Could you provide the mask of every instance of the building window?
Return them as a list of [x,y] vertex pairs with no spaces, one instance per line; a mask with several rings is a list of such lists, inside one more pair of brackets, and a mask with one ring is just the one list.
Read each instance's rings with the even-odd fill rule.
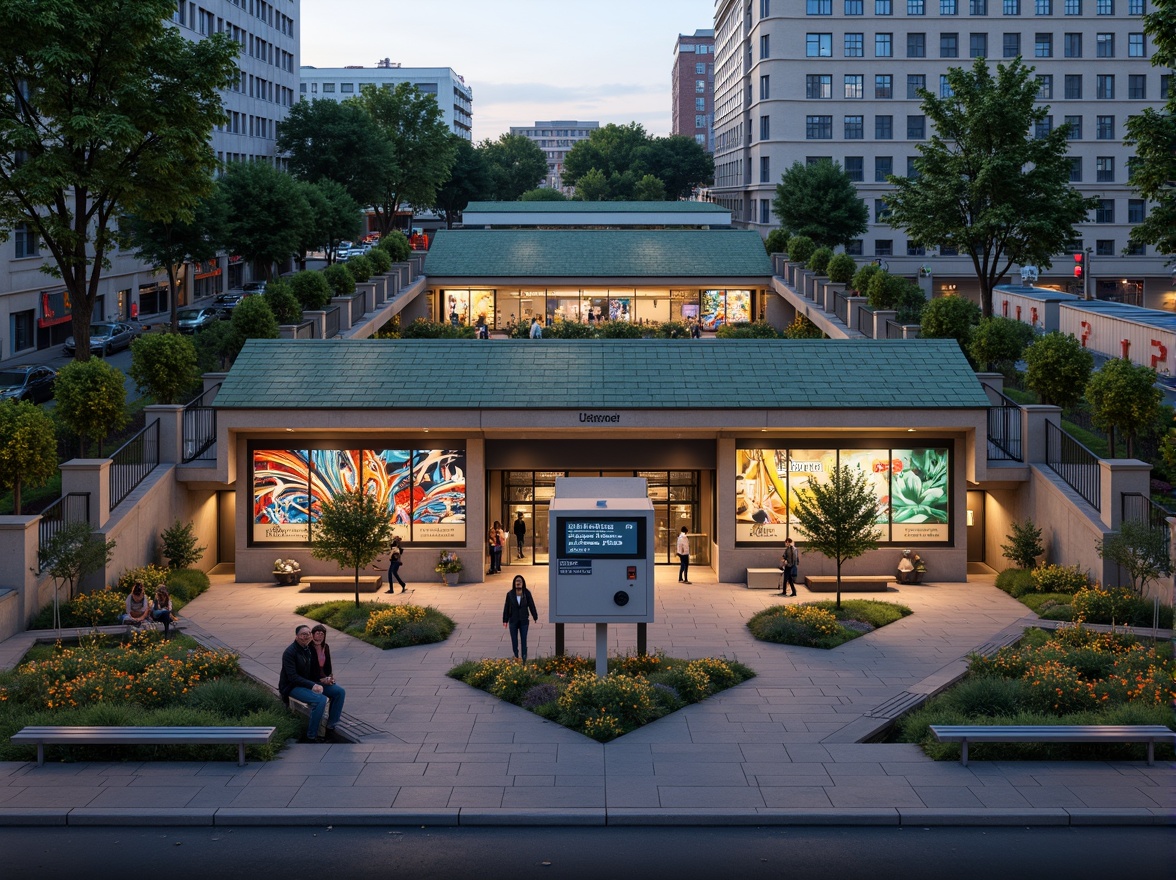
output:
[[921,99],[920,91],[926,89],[926,77],[922,74],[909,74],[907,77],[907,99]]
[[863,241],[860,239],[855,239],[846,243],[845,248],[845,253],[852,256],[861,256],[863,253]]
[[1134,100],[1146,100],[1146,75],[1140,74],[1133,74],[1128,76],[1128,98]]
[[12,316],[12,351],[18,351],[33,348],[35,344],[34,322],[35,318],[33,308],[26,311],[15,312]]
[[975,16],[982,16],[987,15],[987,0],[970,0],[969,7],[969,14]]
[[1096,157],[1096,182],[1114,182],[1114,157]]
[[760,58],[765,59],[770,57],[770,44],[769,35],[765,34],[760,36]]
[[1128,35],[1128,57],[1139,58],[1145,57],[1145,42],[1143,33],[1132,33]]
[[346,94],[354,94],[355,88],[355,83],[340,83],[340,92]]
[[926,53],[925,33],[907,33],[907,49],[906,53],[908,58],[920,58],[925,57]]
[[760,202],[760,217],[759,222],[762,224],[769,224],[771,221],[771,200],[767,199],[762,199]]
[[921,140],[925,138],[925,117],[922,115],[907,115],[907,140]]
[[1069,181],[1072,183],[1081,183],[1083,178],[1082,171],[1082,161],[1080,157],[1069,157],[1070,167]]
[[1035,0],[1035,15],[1040,16],[1048,16],[1052,15],[1052,0]]
[[978,58],[987,57],[987,33],[971,33],[969,41],[969,57],[974,58]]
[[37,235],[28,225],[23,223],[15,226],[13,230],[13,235],[15,247],[15,258],[39,257],[39,241]]
[[1013,58],[1017,57],[1021,54],[1020,47],[1020,33],[1004,33],[1002,44],[1004,58]]
[[1146,201],[1142,199],[1128,199],[1127,210],[1128,208],[1127,219],[1129,223],[1142,223],[1146,217]]
[[944,33],[940,35],[940,58],[957,58],[959,54],[959,39],[957,33]]
[[844,139],[848,140],[853,139],[864,139],[864,127],[863,123],[864,117],[860,115],[844,116]]
[[767,183],[771,182],[770,165],[770,157],[766,156],[760,156],[760,183]]
[[[806,57],[832,57],[832,33],[808,33],[806,39]],[[766,39],[765,35],[762,39]]]
[[921,16],[925,14],[925,4],[924,0],[907,0],[907,14],[914,16],[914,15]]
[[336,90],[336,84],[332,82],[333,83],[322,83],[322,93],[334,93]]
[[1034,137],[1037,139],[1044,139],[1048,137],[1052,130],[1053,126],[1053,116],[1047,116],[1036,122],[1034,126]]
[[891,33],[876,33],[875,38],[875,53],[876,57],[893,57],[893,41]]
[[695,107],[696,111],[704,111],[706,108],[706,98],[695,98]]
[[844,14],[847,16],[859,16],[864,15],[864,0],[845,0],[844,5]]
[[1146,248],[1145,244],[1129,241],[1124,251],[1125,254],[1135,256],[1142,256],[1146,254]]
[[1083,117],[1080,115],[1068,115],[1064,117],[1067,128],[1067,140],[1082,140],[1082,127]]
[[880,74],[875,76],[875,99],[891,99],[893,96],[893,79],[892,75],[886,74]]
[[911,241],[908,241],[906,247],[906,256],[925,256],[926,252],[925,247],[917,244]]
[[1096,117],[1096,139],[1103,140],[1115,140],[1115,132],[1114,116],[1105,115],[1100,115]]
[[1067,99],[1081,99],[1083,94],[1082,81],[1082,76],[1077,74],[1067,74],[1064,79],[1064,97]]
[[958,14],[958,0],[940,0],[940,15],[951,15],[953,16]]
[[1167,100],[1170,95],[1171,74],[1165,74],[1160,76],[1160,90],[1159,98],[1162,100]]
[[893,256],[892,240],[882,240],[880,239],[875,241],[874,254],[877,257]]
[[1064,57],[1069,58],[1078,58],[1082,57],[1082,33],[1066,33],[1064,36]]
[[892,4],[892,0],[875,0],[875,15],[880,16],[889,16],[893,14]]
[[762,19],[770,16],[770,0],[760,0],[760,18]]
[[1035,33],[1034,52],[1035,57],[1040,58],[1051,58],[1053,53],[1052,46],[1052,34],[1048,33]]
[[[709,127],[709,117],[705,114],[695,116],[695,129],[703,129]],[[561,158],[559,153],[553,152],[548,155],[552,160]]]
[[875,157],[875,173],[874,178],[875,182],[886,182],[888,177],[893,173],[893,161],[892,157],[886,156]]
[[864,179],[864,159],[860,156],[846,156],[843,168],[850,181],[857,182],[862,182]]
[[807,15],[832,15],[832,0],[807,0]]
[[864,57],[864,38],[862,33],[846,33],[844,37],[844,53],[845,57]]
[[1145,4],[1144,0],[1128,0],[1128,15],[1143,15],[1145,11]]
[[806,75],[806,98],[811,99],[831,99],[832,94],[831,89],[831,83],[832,79],[831,75]]
[[1095,254],[1099,256],[1115,256],[1115,244],[1114,240],[1096,240]]
[[875,139],[880,140],[888,140],[893,139],[893,117],[890,115],[879,115],[875,117]]
[[695,90],[697,94],[705,93],[707,84],[705,80],[696,80]]
[[1096,99],[1114,99],[1114,75],[1098,75],[1096,78]]
[[1082,16],[1082,0],[1065,0],[1064,9],[1064,14],[1068,16]]
[[706,72],[706,63],[696,63],[695,67],[695,71],[696,75],[704,75]]
[[832,139],[832,115],[811,115],[806,117],[806,139]]
[[805,166],[811,167],[821,163],[830,163],[833,161],[831,156],[806,156]]
[[942,98],[952,97],[954,95],[947,75],[940,75],[939,92],[939,96]]
[[1114,215],[1114,201],[1110,199],[1099,199],[1095,215],[1095,222],[1109,224],[1115,222]]
[[1053,75],[1038,75],[1036,78],[1038,85],[1038,100],[1050,100],[1053,96]]
[[1020,0],[1003,0],[1003,15],[1010,16],[1019,16],[1021,13],[1021,5]]
[[1114,57],[1114,33],[1098,33],[1096,36],[1096,57],[1103,58],[1110,58]]
[[768,140],[770,137],[770,118],[767,114],[760,117],[759,134],[760,140]]
[[860,99],[864,98],[864,77],[861,75],[846,75],[844,78],[844,97],[847,99]]
[[1096,0],[1096,11],[1097,15],[1114,15],[1114,0]]

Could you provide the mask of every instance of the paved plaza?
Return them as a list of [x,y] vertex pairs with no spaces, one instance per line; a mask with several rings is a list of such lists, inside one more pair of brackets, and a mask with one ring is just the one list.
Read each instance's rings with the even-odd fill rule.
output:
[[[542,623],[531,627],[531,657],[554,653],[555,626],[546,622],[546,568],[510,567],[482,584],[409,583],[409,594],[379,594],[379,601],[433,605],[454,619],[458,627],[445,643],[385,651],[335,632],[329,635],[337,679],[347,690],[345,728],[357,744],[292,745],[272,762],[86,763],[0,763],[0,824],[493,824],[526,822],[552,824],[1173,824],[1176,820],[1176,765],[1169,761],[1007,762],[934,762],[913,745],[859,742],[912,702],[962,674],[968,653],[1008,641],[1027,623],[1027,608],[995,588],[991,574],[960,583],[906,584],[884,597],[911,606],[915,614],[831,651],[758,643],[744,626],[749,616],[771,604],[825,598],[801,588],[799,600],[716,581],[709,569],[693,568],[693,585],[675,584],[676,566],[658,567],[656,621],[648,626],[648,647],[682,659],[715,656],[740,660],[758,672],[754,679],[604,745],[451,679],[444,673],[462,660],[511,655],[500,612],[511,575],[522,572],[535,594]],[[292,642],[296,606],[337,597],[268,584],[234,583],[231,575],[213,575],[213,588],[185,608],[188,632],[208,644],[233,648],[248,673],[276,685],[282,651]],[[593,626],[567,625],[567,652],[590,655],[596,641]],[[16,663],[33,639],[27,632],[0,644],[0,667]],[[610,654],[635,650],[635,625],[609,628]]]

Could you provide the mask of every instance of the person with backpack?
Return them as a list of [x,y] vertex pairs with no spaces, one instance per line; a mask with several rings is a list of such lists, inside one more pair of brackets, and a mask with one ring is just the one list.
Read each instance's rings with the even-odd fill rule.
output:
[[393,537],[390,546],[390,560],[388,578],[389,587],[386,593],[395,593],[395,583],[400,583],[402,593],[406,591],[406,584],[399,573],[402,563],[402,558],[403,550],[400,536],[398,535]]
[[797,595],[795,579],[798,572],[798,552],[791,538],[786,538],[781,567],[782,573],[780,595],[787,596],[789,586],[791,586],[791,595],[795,597]]

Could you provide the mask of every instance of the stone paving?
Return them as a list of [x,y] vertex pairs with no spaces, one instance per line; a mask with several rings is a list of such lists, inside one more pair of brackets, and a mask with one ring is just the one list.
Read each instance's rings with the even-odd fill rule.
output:
[[[991,575],[966,582],[900,586],[883,597],[910,606],[915,614],[830,652],[756,642],[744,626],[751,614],[776,602],[823,598],[802,588],[799,600],[715,580],[712,572],[695,567],[691,586],[674,583],[675,567],[658,567],[656,621],[648,626],[648,648],[683,658],[724,656],[755,668],[758,677],[607,744],[600,744],[446,677],[446,671],[463,660],[511,654],[500,611],[511,576],[522,571],[535,595],[542,623],[531,627],[530,656],[553,653],[555,626],[546,622],[546,568],[512,567],[480,584],[410,583],[409,594],[379,594],[380,601],[434,605],[458,622],[453,636],[442,644],[384,651],[338,633],[329,635],[338,680],[347,690],[346,714],[365,735],[358,744],[289,746],[276,761],[238,767],[233,763],[0,763],[0,823],[71,824],[138,821],[211,824],[389,823],[486,824],[520,821],[589,824],[749,823],[984,824],[1176,823],[1176,764],[1142,762],[934,762],[913,745],[858,742],[886,723],[886,709],[935,691],[964,672],[968,652],[1009,640],[1027,623],[1025,607],[994,587]],[[243,668],[260,679],[276,684],[282,651],[292,640],[296,606],[337,597],[214,575],[212,589],[184,609],[191,633],[239,651]],[[567,625],[566,651],[590,656],[596,644],[593,626]],[[636,626],[609,627],[610,654],[635,650]],[[32,640],[26,633],[0,644],[0,666],[15,662]]]

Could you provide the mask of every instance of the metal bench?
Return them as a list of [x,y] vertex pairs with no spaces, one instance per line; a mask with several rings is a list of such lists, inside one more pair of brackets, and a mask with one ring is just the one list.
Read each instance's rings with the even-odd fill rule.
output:
[[1116,742],[1147,743],[1147,765],[1154,764],[1154,746],[1156,742],[1176,743],[1176,732],[1162,725],[931,725],[929,729],[939,742],[961,742],[961,762],[965,767],[968,762],[968,742],[1062,742],[1085,743]]
[[28,726],[12,735],[10,741],[14,743],[37,745],[37,764],[42,766],[44,759],[44,745],[49,744],[80,745],[137,744],[236,744],[238,748],[238,764],[245,765],[245,744],[267,744],[276,731],[276,727],[116,727],[94,726]]

